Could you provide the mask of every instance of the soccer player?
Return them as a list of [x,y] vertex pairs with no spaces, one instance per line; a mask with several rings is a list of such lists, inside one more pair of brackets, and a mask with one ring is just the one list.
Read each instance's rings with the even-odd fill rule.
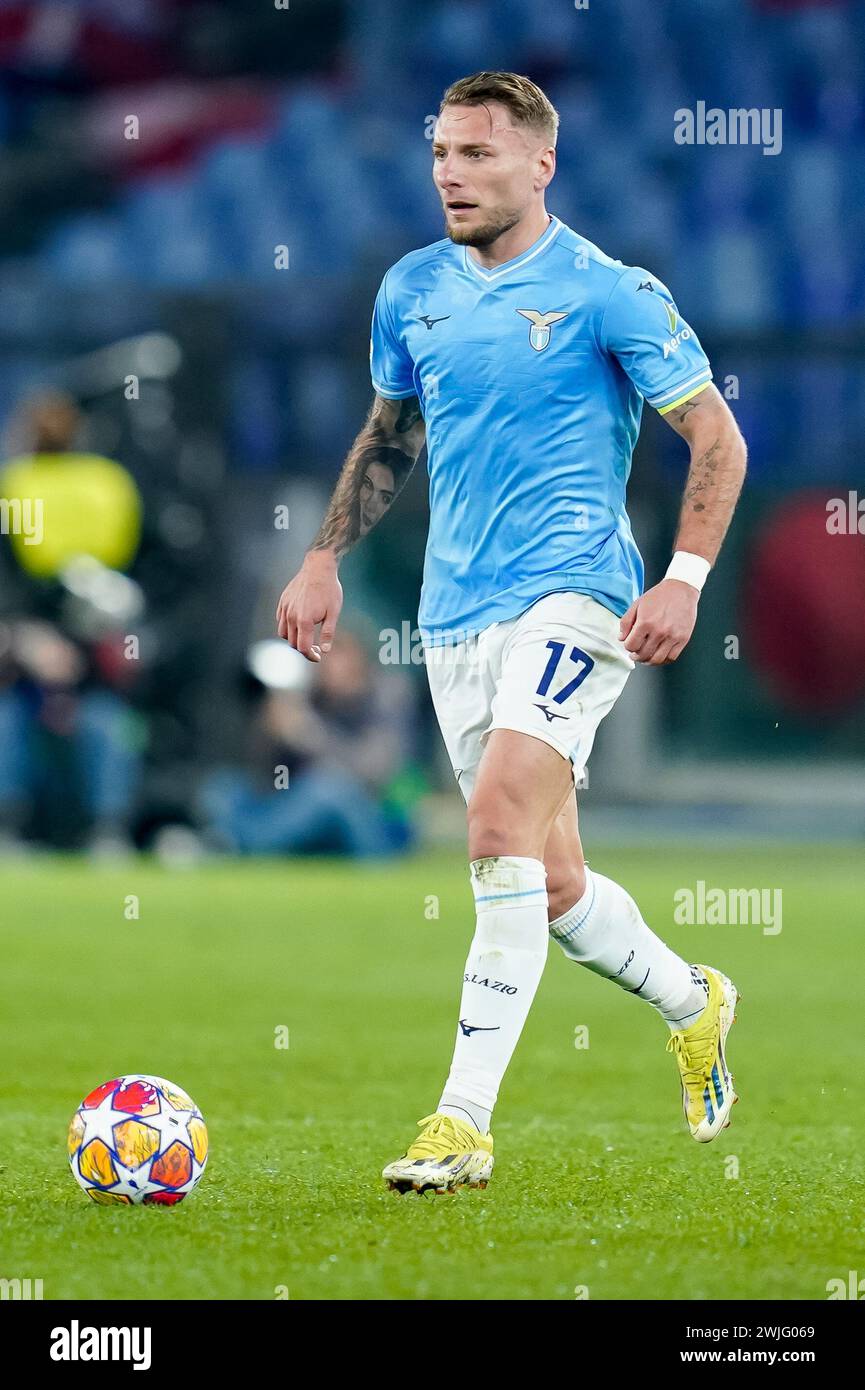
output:
[[[727,1126],[735,1094],[724,1050],[738,995],[722,971],[682,960],[650,929],[626,889],[586,866],[579,835],[575,792],[600,721],[615,703],[636,661],[657,667],[677,660],[692,635],[702,586],[723,542],[745,474],[746,448],[732,414],[712,383],[709,361],[664,284],[648,271],[613,259],[545,210],[545,191],[554,175],[558,116],[544,93],[525,76],[485,71],[454,83],[444,95],[434,134],[432,175],[444,209],[447,238],[408,254],[386,273],[375,303],[370,352],[375,401],[342,471],[320,532],[277,605],[278,632],[310,660],[320,661],[330,648],[342,601],[338,562],[369,525],[373,469],[398,488],[427,443],[431,514],[419,618],[433,703],[458,783],[467,803],[469,859],[477,922],[463,976],[453,1060],[436,1112],[419,1122],[421,1133],[382,1176],[397,1191],[485,1186],[494,1166],[490,1116],[543,972],[550,935],[569,958],[646,1002],[664,1018],[679,1071],[684,1111],[692,1137],[706,1143]],[[672,561],[660,582],[643,591],[643,567],[626,514],[626,486],[644,398],[688,442],[690,465]]]

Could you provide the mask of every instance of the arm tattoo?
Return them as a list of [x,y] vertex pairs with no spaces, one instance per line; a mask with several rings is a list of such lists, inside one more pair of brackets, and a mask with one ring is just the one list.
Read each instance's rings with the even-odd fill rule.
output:
[[717,438],[709,448],[692,461],[684,498],[684,505],[691,503],[693,512],[701,512],[705,510],[705,503],[701,500],[701,496],[716,486],[716,473],[720,458],[721,443]]
[[424,443],[425,427],[417,397],[394,401],[377,396],[364,426],[349,452],[321,527],[312,545],[313,550],[332,550],[339,559],[381,519],[405,484]]
[[412,430],[418,423],[423,424],[423,419],[417,397],[410,397],[399,403],[399,411],[393,427],[399,435],[405,434]]
[[733,416],[715,387],[710,386],[664,417],[689,445],[691,460],[682,502],[675,548],[702,555],[714,564],[733,514],[746,472],[747,448]]
[[699,403],[699,399],[693,399],[686,402],[676,409],[668,413],[670,421],[678,425],[682,424],[687,416],[694,410],[698,408]]
[[746,448],[737,430],[722,431],[710,443],[693,453],[682,503],[678,532],[675,548],[703,555],[714,564],[733,514],[745,474]]

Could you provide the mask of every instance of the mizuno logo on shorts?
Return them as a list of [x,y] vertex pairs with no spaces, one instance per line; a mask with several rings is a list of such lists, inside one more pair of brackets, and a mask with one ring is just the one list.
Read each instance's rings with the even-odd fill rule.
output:
[[545,705],[536,704],[535,707],[543,712],[548,723],[550,723],[555,719],[562,719],[566,720],[570,717],[563,715],[551,710]]

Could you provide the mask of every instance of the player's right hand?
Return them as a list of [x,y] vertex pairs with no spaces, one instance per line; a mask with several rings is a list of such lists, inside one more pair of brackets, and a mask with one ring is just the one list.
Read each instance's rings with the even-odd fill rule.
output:
[[[301,569],[285,588],[278,603],[276,614],[278,636],[284,639],[310,661],[318,662],[330,650],[343,601],[343,591],[338,576],[336,559],[326,551],[312,551],[307,554]],[[314,642],[316,628],[320,625],[319,643]]]

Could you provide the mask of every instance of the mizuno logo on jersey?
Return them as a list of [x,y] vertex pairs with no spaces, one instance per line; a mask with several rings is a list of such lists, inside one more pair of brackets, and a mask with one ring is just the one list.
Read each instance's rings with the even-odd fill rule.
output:
[[419,315],[419,321],[423,322],[430,331],[436,323],[444,321],[450,318],[450,315],[433,318],[427,315]]
[[539,352],[544,350],[549,344],[551,335],[551,325],[567,317],[567,311],[553,311],[545,313],[536,310],[516,309],[517,313],[529,320],[531,326],[529,334],[529,341],[532,348]]

